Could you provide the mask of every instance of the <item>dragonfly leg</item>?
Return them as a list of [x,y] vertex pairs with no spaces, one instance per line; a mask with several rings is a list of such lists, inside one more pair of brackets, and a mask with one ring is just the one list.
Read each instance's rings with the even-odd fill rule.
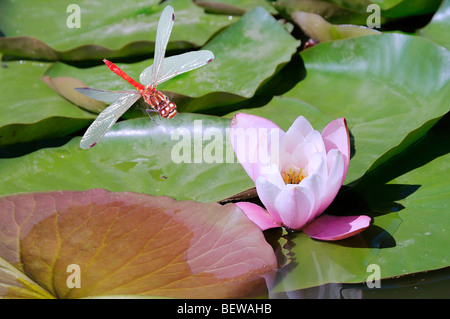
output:
[[153,112],[155,112],[159,114],[159,112],[153,109],[147,108],[146,111],[151,120],[157,125],[158,125],[156,121],[153,118],[151,114]]

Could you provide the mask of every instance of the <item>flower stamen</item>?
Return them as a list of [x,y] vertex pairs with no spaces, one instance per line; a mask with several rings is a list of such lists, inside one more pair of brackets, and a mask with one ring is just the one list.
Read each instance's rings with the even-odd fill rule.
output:
[[285,171],[284,170],[281,174],[285,184],[298,184],[306,177],[303,173],[303,169],[301,168],[298,170],[292,170],[290,167],[289,172]]

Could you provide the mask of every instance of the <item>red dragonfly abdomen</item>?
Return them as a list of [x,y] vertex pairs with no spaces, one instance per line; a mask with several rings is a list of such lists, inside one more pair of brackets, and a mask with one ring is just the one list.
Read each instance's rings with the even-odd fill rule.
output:
[[105,59],[104,58],[104,62],[108,67],[109,69],[124,79],[132,85],[138,90],[141,91],[145,89],[145,86],[137,82],[129,76],[122,70],[113,63]]

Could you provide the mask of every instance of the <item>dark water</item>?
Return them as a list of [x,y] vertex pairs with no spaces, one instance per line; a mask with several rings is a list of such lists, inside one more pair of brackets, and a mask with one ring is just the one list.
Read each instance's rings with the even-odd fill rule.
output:
[[320,286],[289,292],[273,294],[268,298],[311,299],[446,299],[450,298],[450,267],[441,269],[381,280],[378,287],[368,288],[367,283],[353,284],[348,284],[332,283]]

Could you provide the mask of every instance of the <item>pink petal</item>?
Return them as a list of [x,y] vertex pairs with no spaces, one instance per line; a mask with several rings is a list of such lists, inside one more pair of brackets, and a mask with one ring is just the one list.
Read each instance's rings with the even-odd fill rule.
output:
[[320,209],[318,211],[319,214],[323,212],[331,203],[333,201],[342,185],[343,181],[344,171],[344,163],[342,154],[337,149],[333,149],[328,152],[327,156],[328,168],[329,169],[328,176],[326,180],[325,193],[321,203]]
[[[249,176],[255,181],[256,177],[254,173],[254,166],[259,164],[259,155],[268,153],[268,150],[262,150],[258,153],[258,149],[260,145],[260,141],[259,141],[261,129],[265,129],[268,134],[273,128],[284,133],[276,124],[269,120],[258,116],[241,113],[237,113],[232,119],[230,128],[230,140],[237,158]],[[268,143],[266,143],[266,147],[268,147]]]
[[238,113],[236,114],[235,114],[231,122],[231,128],[235,128],[240,127],[245,129],[248,128],[265,128],[269,129],[276,128],[280,129],[278,125],[277,125],[273,122],[265,118],[254,115],[247,114],[243,113]]
[[332,241],[339,240],[350,237],[359,233],[365,229],[370,225],[371,218],[365,215],[355,216],[342,216],[322,215],[303,229],[303,230],[307,235],[313,238],[326,241]]
[[247,217],[257,225],[261,230],[265,230],[270,228],[274,228],[281,227],[275,223],[271,216],[269,215],[267,211],[258,205],[248,202],[239,202],[235,203],[244,213]]
[[344,159],[344,173],[342,181],[343,182],[345,178],[347,171],[349,163],[350,157],[350,144],[349,135],[345,118],[339,118],[329,123],[323,130],[322,135],[327,153],[332,149],[338,149],[341,153]]

